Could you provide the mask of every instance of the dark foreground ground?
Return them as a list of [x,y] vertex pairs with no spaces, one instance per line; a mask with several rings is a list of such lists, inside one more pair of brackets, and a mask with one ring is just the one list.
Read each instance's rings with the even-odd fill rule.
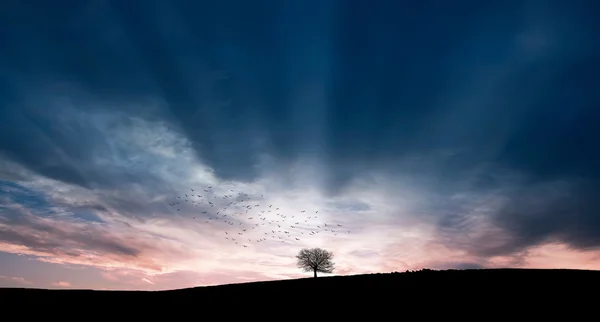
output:
[[31,316],[38,314],[61,317],[78,314],[80,318],[94,318],[100,315],[118,316],[129,314],[138,318],[166,318],[189,314],[200,320],[217,318],[228,320],[237,316],[256,319],[266,314],[266,320],[289,319],[294,317],[313,320],[322,320],[318,316],[325,313],[340,317],[361,314],[417,314],[433,318],[441,314],[454,316],[486,310],[486,320],[497,314],[534,314],[536,318],[547,317],[559,318],[559,312],[568,313],[564,318],[572,319],[576,315],[598,307],[598,295],[600,291],[600,271],[496,269],[492,270],[462,270],[432,271],[426,270],[415,272],[313,278],[225,285],[156,292],[70,290],[0,289],[0,306],[4,312],[18,311]]

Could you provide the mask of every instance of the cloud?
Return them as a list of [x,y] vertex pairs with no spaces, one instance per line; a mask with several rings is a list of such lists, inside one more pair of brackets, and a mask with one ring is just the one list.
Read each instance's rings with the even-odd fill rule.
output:
[[3,287],[19,287],[30,286],[34,284],[32,282],[21,277],[0,276],[0,286]]
[[[323,247],[336,253],[337,274],[431,268],[551,266],[552,257],[559,266],[597,267],[600,179],[598,145],[597,53],[593,29],[586,25],[585,7],[545,3],[530,7],[525,19],[520,8],[450,6],[441,11],[459,10],[467,23],[458,24],[426,10],[406,11],[390,3],[374,9],[357,2],[337,7],[305,2],[298,7],[251,4],[241,1],[234,6],[253,17],[249,20],[232,13],[229,6],[198,7],[178,1],[135,7],[111,1],[79,6],[48,6],[34,12],[16,2],[0,22],[0,28],[7,31],[8,64],[0,69],[0,125],[0,250],[75,269],[99,269],[98,278],[112,287],[159,289],[226,282],[298,277],[293,255],[303,247]],[[256,243],[269,229],[251,229],[259,213],[274,221],[283,219],[260,207],[271,203],[297,227],[285,227],[294,238]],[[244,248],[223,238],[233,227],[246,227],[250,243]],[[436,21],[436,28],[414,29],[423,21]],[[253,210],[239,206],[243,199],[249,205],[262,204]],[[326,226],[335,231],[313,234]]]
[[149,284],[154,285],[155,283],[150,280],[146,278],[142,278],[142,282],[143,281]]
[[75,222],[63,219],[47,218],[40,218],[27,211],[14,207],[15,213],[8,212],[10,217],[3,217],[0,223],[0,247],[5,251],[29,255],[39,256],[42,260],[57,263],[62,263],[86,265],[93,265],[101,267],[110,267],[116,264],[125,267],[129,265],[151,271],[161,269],[152,260],[144,261],[138,261],[141,253],[160,250],[151,246],[151,239],[137,238],[125,229],[120,231],[117,225],[110,227],[111,231],[99,225]]
[[[389,214],[399,206],[388,204],[384,187],[373,189],[379,179],[358,179],[349,187],[346,193],[335,198],[325,198],[315,185],[306,190],[307,169],[302,163],[283,174],[266,172],[262,179],[252,183],[219,179],[186,149],[186,140],[174,130],[170,130],[159,123],[137,120],[122,129],[127,132],[119,135],[119,122],[113,123],[111,140],[115,150],[105,150],[105,143],[85,146],[89,150],[104,150],[96,156],[95,162],[106,166],[86,165],[106,182],[115,182],[108,186],[57,180],[25,168],[21,169],[25,179],[13,182],[3,181],[2,188],[4,201],[0,225],[0,246],[3,251],[30,255],[46,262],[97,267],[107,270],[106,279],[125,281],[124,276],[136,275],[138,280],[158,284],[153,276],[189,271],[211,274],[215,270],[223,270],[233,263],[245,271],[246,277],[270,267],[268,271],[255,277],[265,279],[290,276],[289,269],[294,267],[293,255],[302,245],[321,244],[339,248],[341,258],[349,251],[343,251],[345,243],[365,243],[352,240],[346,230],[372,238],[371,246],[382,241],[375,235],[392,234],[392,228],[385,226],[392,219]],[[185,191],[192,195],[189,187],[193,187],[208,200],[221,207],[227,204],[220,196],[234,190],[257,200],[265,196],[266,202],[276,204],[284,210],[298,213],[307,207],[312,212],[319,210],[320,221],[340,230],[339,237],[332,233],[329,237],[310,236],[310,229],[289,229],[303,239],[295,244],[256,246],[244,253],[237,251],[234,244],[223,244],[225,225],[207,224],[208,215],[203,215],[204,210],[213,213],[214,208],[202,203],[170,207],[169,203],[182,200],[175,197]],[[131,174],[139,173],[141,179],[125,180],[110,168],[125,163],[118,160],[133,158],[134,154],[137,160],[127,166],[138,169]],[[91,128],[101,132],[103,124],[95,118],[117,120],[117,115],[89,113],[84,118]],[[146,173],[152,173],[159,184],[143,184]],[[148,133],[162,136],[152,147]],[[214,186],[209,194],[201,187]],[[361,224],[361,220],[372,221],[368,227]],[[223,274],[235,280],[237,273]],[[157,171],[161,166],[173,171]],[[247,219],[238,219],[239,223],[247,223]]]
[[[119,122],[128,117],[106,113],[91,113],[80,115],[81,111],[70,110],[69,116],[63,119],[66,129],[72,121],[77,123],[85,119],[91,131],[104,132],[105,120],[113,120],[111,136],[90,145],[80,145],[96,157],[84,166],[103,180],[99,185],[92,176],[86,183],[57,180],[44,172],[39,173],[15,163],[14,168],[23,172],[23,179],[18,181],[3,181],[2,186],[3,209],[0,224],[1,249],[5,251],[35,256],[44,261],[76,265],[88,265],[105,269],[135,270],[148,275],[194,269],[201,265],[207,271],[219,267],[217,263],[226,259],[248,260],[254,255],[230,256],[225,254],[232,246],[222,246],[223,226],[204,225],[202,212],[214,210],[205,203],[190,207],[177,206],[183,208],[179,212],[169,205],[177,195],[193,186],[215,186],[211,193],[200,191],[204,198],[222,206],[222,200],[215,198],[236,189],[254,199],[266,194],[268,200],[290,210],[298,210],[311,204],[311,208],[323,206],[322,214],[329,220],[327,210],[336,213],[348,211],[342,204],[352,201],[352,197],[345,197],[338,202],[334,199],[326,201],[316,190],[286,189],[277,194],[267,193],[281,189],[282,178],[271,174],[254,183],[227,181],[216,178],[187,148],[186,140],[174,130],[170,130],[160,123],[154,123],[138,119],[120,129]],[[111,169],[120,165],[138,169],[130,175],[139,175],[139,179],[121,178],[119,172]],[[338,223],[360,232],[362,228],[351,222],[350,217]],[[146,174],[151,172],[158,184],[144,184]],[[279,255],[263,255],[266,262],[280,261]],[[354,202],[361,205],[356,211],[367,211],[370,207],[363,202]],[[294,175],[302,186],[308,177]],[[290,171],[302,171],[304,166],[300,165]],[[217,248],[209,257],[203,254]],[[259,253],[271,252],[267,247]],[[137,159],[128,164],[124,160]],[[153,143],[152,135],[157,137]]]
[[519,180],[500,183],[494,190],[486,192],[472,190],[458,193],[453,197],[445,200],[439,207],[444,209],[445,216],[440,216],[437,225],[440,235],[446,244],[462,249],[476,256],[495,256],[515,254],[546,243],[564,243],[575,249],[588,250],[597,250],[600,245],[596,232],[598,228],[594,214],[599,208],[596,200],[591,196],[597,188],[588,180],[567,179],[551,181],[534,182],[529,175],[523,175]]
[[53,286],[58,287],[64,288],[68,288],[72,286],[69,282],[61,281],[56,282],[52,283]]
[[[565,209],[574,209],[567,201],[573,200],[577,186],[574,182],[529,184],[529,175],[498,167],[483,166],[464,173],[463,177],[440,186],[426,169],[450,163],[459,154],[441,151],[402,159],[404,167],[422,169],[414,173],[388,174],[375,170],[353,178],[336,194],[329,194],[326,186],[310,184],[322,172],[314,163],[299,161],[285,171],[280,167],[271,167],[274,160],[261,170],[261,178],[250,182],[220,178],[193,153],[185,136],[167,123],[151,121],[137,116],[103,110],[99,112],[73,109],[63,120],[63,126],[85,121],[89,130],[107,134],[93,144],[81,145],[95,159],[84,166],[103,181],[87,175],[85,183],[58,179],[8,160],[21,174],[20,180],[3,181],[1,186],[0,247],[2,251],[30,255],[47,262],[104,269],[103,278],[126,287],[164,289],[172,287],[258,279],[263,280],[303,276],[289,272],[295,270],[294,253],[304,246],[323,246],[335,252],[338,275],[423,268],[495,267],[504,265],[525,266],[534,259],[526,251],[547,242],[562,242],[566,245],[586,246],[585,235],[570,233],[564,224],[537,231],[534,224],[552,214],[543,207],[559,210],[553,203],[563,204]],[[306,220],[300,211],[305,210],[320,218],[314,225],[339,227],[338,235],[309,235],[314,228],[288,229],[302,239],[284,243],[254,244],[242,251],[222,238],[229,225],[211,222],[217,208],[221,209],[231,202],[222,196],[235,194],[238,201],[247,198],[256,202],[274,204],[284,212]],[[531,215],[532,227],[522,227],[525,217],[514,209]],[[253,222],[247,217],[234,219],[236,225]],[[251,236],[258,240],[265,229]],[[119,174],[133,169],[125,179]],[[240,213],[246,208],[231,208]],[[539,237],[524,237],[539,232]]]
[[498,248],[488,250],[495,253],[509,253],[529,247],[548,242],[563,242],[576,249],[591,250],[600,249],[600,240],[597,233],[600,228],[600,222],[596,215],[600,210],[600,202],[593,196],[600,192],[599,186],[586,180],[572,180],[568,181],[547,182],[534,184],[520,188],[511,197],[511,201],[499,210],[494,219],[511,237],[510,241]]

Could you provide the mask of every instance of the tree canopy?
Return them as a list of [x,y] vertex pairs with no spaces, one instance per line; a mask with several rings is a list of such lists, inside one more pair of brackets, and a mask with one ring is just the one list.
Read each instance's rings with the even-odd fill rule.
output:
[[334,269],[333,257],[333,253],[320,248],[316,248],[308,249],[305,248],[300,251],[296,257],[298,267],[303,270],[308,272],[313,271],[315,279],[317,276],[317,272],[324,273],[332,273]]

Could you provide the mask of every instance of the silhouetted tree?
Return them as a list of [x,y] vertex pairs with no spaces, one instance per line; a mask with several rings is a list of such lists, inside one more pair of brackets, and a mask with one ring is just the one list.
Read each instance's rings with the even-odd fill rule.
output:
[[332,273],[334,269],[334,264],[332,261],[333,257],[333,253],[319,248],[313,248],[311,249],[302,249],[296,257],[298,267],[302,269],[307,272],[313,271],[314,275],[314,278],[317,278],[317,272],[326,273]]

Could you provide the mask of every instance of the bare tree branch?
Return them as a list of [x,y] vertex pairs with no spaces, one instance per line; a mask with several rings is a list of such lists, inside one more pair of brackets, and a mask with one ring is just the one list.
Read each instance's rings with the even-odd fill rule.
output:
[[298,267],[303,270],[308,272],[313,271],[315,279],[317,276],[317,272],[326,273],[332,273],[334,269],[333,257],[333,253],[327,251],[319,248],[313,248],[311,249],[302,249],[296,257]]

